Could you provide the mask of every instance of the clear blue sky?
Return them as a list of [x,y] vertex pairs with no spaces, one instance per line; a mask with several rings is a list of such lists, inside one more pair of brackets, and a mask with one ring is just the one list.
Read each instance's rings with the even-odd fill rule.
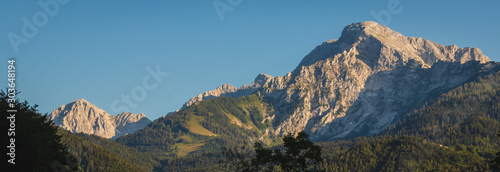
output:
[[[52,18],[36,1],[4,1],[0,6],[0,48],[0,56],[6,73],[7,59],[14,56],[17,60],[17,87],[21,92],[20,97],[40,106],[40,112],[47,113],[60,106],[82,97],[113,115],[120,113],[113,110],[112,103],[121,100],[121,96],[146,90],[146,96],[138,95],[137,107],[118,103],[116,107],[127,107],[132,113],[144,113],[152,120],[178,109],[191,97],[226,83],[239,87],[243,84],[250,84],[260,72],[275,76],[281,76],[293,70],[304,56],[324,41],[338,38],[344,26],[359,21],[378,21],[369,11],[382,11],[393,12],[388,27],[407,36],[422,37],[446,45],[454,44],[460,47],[478,47],[495,62],[500,60],[499,35],[500,20],[500,1],[441,1],[399,0],[399,7],[393,10],[388,10],[389,0],[373,1],[314,1],[310,4],[303,1],[256,1],[244,0],[239,4],[230,4],[226,0],[182,1],[99,1],[95,0],[85,1],[74,0],[62,5]],[[9,32],[23,37],[23,16],[32,23],[34,15],[38,21],[37,32],[27,30],[27,43],[21,43],[16,54],[8,38]],[[147,65],[154,69],[159,65],[162,72],[168,73],[155,88],[145,89],[143,79],[148,76]],[[219,6],[233,10],[224,12],[222,21],[214,7],[213,2],[219,2]],[[157,82],[153,77],[147,80],[150,86]],[[7,85],[5,74],[0,84]],[[48,10],[55,10],[52,5]],[[44,13],[49,21],[44,20]]]

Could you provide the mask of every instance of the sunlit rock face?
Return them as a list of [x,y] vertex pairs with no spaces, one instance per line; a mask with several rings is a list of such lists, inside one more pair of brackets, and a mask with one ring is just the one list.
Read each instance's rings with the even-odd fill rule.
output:
[[103,110],[87,101],[83,99],[79,99],[75,101],[62,106],[54,110],[51,114],[50,119],[54,121],[55,124],[69,131],[76,133],[80,133],[93,134],[105,138],[114,139],[126,134],[135,132],[147,126],[151,121],[143,114],[136,114],[125,112],[115,116],[109,114]]
[[422,38],[407,37],[375,22],[369,22],[354,23],[345,27],[340,38],[324,42],[309,53],[293,71],[283,76],[274,77],[261,73],[252,84],[243,86],[238,89],[230,85],[223,85],[212,91],[206,92],[194,97],[185,104],[183,108],[191,105],[198,101],[205,100],[221,96],[236,97],[246,96],[257,93],[263,96],[275,109],[273,120],[274,134],[295,133],[304,130],[311,134],[311,139],[318,141],[362,136],[375,134],[395,123],[404,115],[420,107],[440,94],[450,90],[480,75],[498,71],[498,63],[491,62],[478,48],[459,48],[454,45],[444,46]]

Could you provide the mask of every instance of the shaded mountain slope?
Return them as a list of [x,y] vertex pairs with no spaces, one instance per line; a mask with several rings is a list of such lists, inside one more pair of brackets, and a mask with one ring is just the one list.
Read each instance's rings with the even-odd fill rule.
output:
[[357,140],[350,141],[353,146],[346,150],[340,150],[335,147],[340,141],[324,143],[325,147],[332,147],[335,153],[327,155],[327,161],[322,167],[330,171],[360,170],[365,171],[483,171],[490,171],[488,162],[495,156],[495,152],[500,149],[500,140],[497,136],[500,126],[500,100],[500,73],[484,76],[472,82],[465,84],[439,96],[438,98],[415,111],[407,114],[397,124],[390,127],[385,131],[376,136],[363,141]]

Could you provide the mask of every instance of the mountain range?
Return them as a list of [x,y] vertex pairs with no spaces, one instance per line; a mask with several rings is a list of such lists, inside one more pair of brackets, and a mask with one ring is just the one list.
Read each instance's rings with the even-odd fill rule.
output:
[[182,107],[184,108],[194,104],[198,101],[211,99],[219,96],[236,97],[246,96],[259,92],[267,102],[274,106],[276,114],[271,116],[275,129],[272,134],[279,135],[290,132],[295,133],[304,130],[311,134],[312,138],[317,141],[372,135],[377,133],[398,122],[401,116],[418,108],[442,93],[446,92],[481,75],[495,73],[498,69],[498,64],[493,62],[477,48],[459,48],[454,45],[444,46],[422,38],[412,37],[407,37],[375,22],[369,22],[354,23],[345,27],[340,38],[324,42],[308,54],[293,71],[283,76],[274,77],[264,74],[258,75],[253,83],[239,88],[226,84],[192,98]]
[[[62,106],[52,112],[50,119],[62,128],[77,134],[73,135],[60,131],[73,148],[80,144],[85,148],[76,149],[75,154],[82,159],[125,162],[130,168],[148,171],[219,171],[216,161],[221,155],[222,146],[240,144],[244,141],[259,141],[268,146],[282,145],[281,136],[287,133],[308,132],[310,139],[323,146],[325,163],[318,169],[333,171],[422,171],[483,171],[489,169],[487,161],[494,156],[495,149],[500,148],[500,140],[495,135],[500,128],[499,103],[497,98],[500,93],[500,63],[493,62],[477,48],[459,48],[454,45],[445,46],[422,38],[407,37],[375,22],[362,22],[348,25],[343,29],[340,38],[324,42],[306,55],[294,70],[283,76],[274,77],[266,74],[259,74],[251,84],[238,87],[226,84],[191,98],[177,111],[151,121],[142,114],[124,113],[114,116],[83,99]],[[93,165],[82,161],[80,165],[86,169],[94,169]],[[87,148],[99,150],[90,154],[85,152]],[[103,159],[103,151],[114,156]]]
[[[484,75],[496,73],[500,68],[498,64],[492,61],[477,48],[459,48],[454,45],[444,46],[422,38],[407,37],[375,22],[352,23],[343,29],[340,38],[324,42],[306,55],[296,68],[284,76],[275,77],[260,73],[250,85],[244,85],[238,88],[225,83],[214,90],[200,94],[187,101],[177,113],[169,114],[174,116],[199,102],[221,97],[241,98],[256,94],[262,107],[252,106],[260,111],[258,119],[247,120],[227,112],[235,125],[249,129],[253,126],[266,126],[258,129],[255,139],[263,140],[262,136],[275,136],[302,131],[308,132],[314,141],[324,141],[374,135],[397,123],[404,115],[421,107],[441,94]],[[51,118],[55,123],[72,132],[81,132],[114,139],[126,134],[135,132],[146,127],[151,121],[143,114],[123,113],[112,117],[103,110],[82,99],[80,99],[52,111]],[[251,112],[240,106],[246,116],[252,116]],[[208,131],[214,135],[219,135],[214,131]],[[250,120],[253,124],[244,124]],[[204,117],[200,114],[202,123]]]

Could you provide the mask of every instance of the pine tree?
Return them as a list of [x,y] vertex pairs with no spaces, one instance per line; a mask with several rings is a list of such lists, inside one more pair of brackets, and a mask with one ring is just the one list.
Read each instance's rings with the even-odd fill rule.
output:
[[[0,108],[4,117],[8,115],[14,117],[13,120],[2,120],[1,125],[2,131],[8,131],[9,128],[15,128],[15,135],[4,137],[7,134],[2,134],[2,144],[11,144],[10,139],[14,139],[15,149],[15,164],[8,163],[5,159],[2,164],[2,169],[9,169],[12,171],[78,171],[79,169],[76,158],[69,153],[66,146],[61,140],[61,136],[57,132],[57,127],[52,121],[48,120],[47,115],[43,115],[37,112],[37,105],[29,105],[27,101],[21,102],[17,99],[14,104],[13,108],[9,106],[9,97],[4,91],[0,91]],[[7,112],[8,108],[10,110],[16,110],[17,112]],[[11,158],[8,156],[2,156],[6,158]]]

